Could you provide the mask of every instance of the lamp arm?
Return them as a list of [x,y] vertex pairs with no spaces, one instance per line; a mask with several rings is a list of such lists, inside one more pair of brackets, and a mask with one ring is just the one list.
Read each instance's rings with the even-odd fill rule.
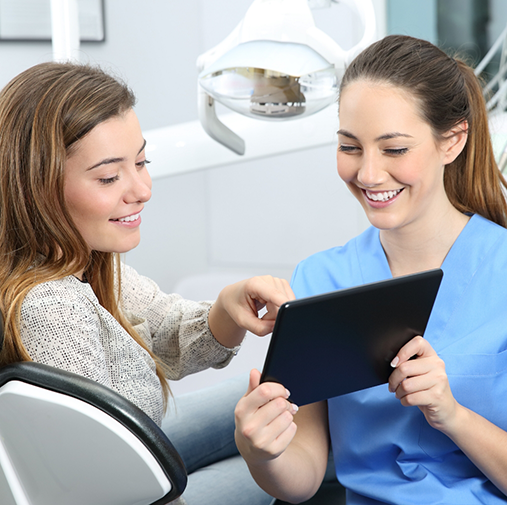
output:
[[198,93],[198,112],[200,121],[203,128],[210,137],[234,152],[239,155],[245,155],[245,144],[244,140],[222,123],[217,116],[215,108],[215,100],[209,95],[199,86]]
[[312,27],[307,30],[305,43],[326,59],[327,61],[335,66],[337,77],[340,79],[344,72],[346,52],[328,35],[316,27]]
[[77,0],[51,0],[51,18],[53,61],[61,62],[74,60],[79,61],[80,38],[79,29],[79,17]]
[[360,41],[345,53],[345,66],[348,66],[352,61],[362,50],[368,46],[375,40],[376,28],[376,18],[372,0],[341,0],[354,9],[359,15],[363,25],[364,30],[363,35]]

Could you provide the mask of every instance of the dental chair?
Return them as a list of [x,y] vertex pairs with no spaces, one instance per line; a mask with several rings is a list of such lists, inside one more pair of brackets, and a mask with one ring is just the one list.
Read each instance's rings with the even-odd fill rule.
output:
[[[143,411],[112,390],[84,377],[35,362],[23,362],[0,367],[0,505],[164,505],[178,498],[184,491],[187,481],[186,469],[179,455],[163,432]],[[4,341],[0,317],[0,350]]]

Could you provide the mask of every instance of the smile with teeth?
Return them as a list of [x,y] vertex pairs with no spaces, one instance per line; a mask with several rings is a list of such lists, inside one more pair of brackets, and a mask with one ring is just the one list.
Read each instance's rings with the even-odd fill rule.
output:
[[367,198],[374,201],[385,202],[392,199],[393,198],[401,192],[403,188],[401,189],[396,190],[381,192],[371,192],[367,190],[365,190],[365,195],[366,193]]
[[139,218],[140,214],[141,213],[137,213],[132,215],[117,219],[113,219],[113,221],[124,222],[130,222],[135,221]]

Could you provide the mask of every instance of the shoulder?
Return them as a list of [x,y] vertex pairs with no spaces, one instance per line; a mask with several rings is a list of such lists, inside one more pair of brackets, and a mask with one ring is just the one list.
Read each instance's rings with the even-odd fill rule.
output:
[[490,259],[496,257],[500,260],[507,263],[507,229],[479,215],[475,214],[471,218],[469,222],[462,233],[464,239],[458,242],[463,250],[467,250],[469,254],[476,248],[478,254]]
[[91,341],[95,342],[100,333],[101,323],[101,309],[97,299],[89,285],[78,280],[73,277],[67,277],[62,279],[42,283],[32,288],[23,301],[21,309],[20,331],[23,342],[33,359],[37,361],[45,362],[43,355],[47,354],[49,348],[53,349],[59,349],[58,354],[63,355],[72,354],[78,347],[89,346]]
[[30,290],[23,301],[21,309],[21,319],[22,327],[27,330],[33,327],[50,326],[57,326],[63,328],[68,328],[72,326],[97,326],[99,317],[100,305],[90,285],[83,283],[72,276],[57,280],[41,283]]
[[371,227],[364,232],[351,240],[344,245],[335,247],[313,254],[298,264],[293,274],[291,284],[298,297],[307,296],[352,286],[361,282],[358,251],[364,249],[364,244],[374,241],[379,231]]
[[42,303],[50,304],[75,303],[93,304],[98,301],[90,285],[82,282],[71,275],[62,279],[41,283],[33,287],[26,296],[23,302],[23,306],[28,305],[34,305]]

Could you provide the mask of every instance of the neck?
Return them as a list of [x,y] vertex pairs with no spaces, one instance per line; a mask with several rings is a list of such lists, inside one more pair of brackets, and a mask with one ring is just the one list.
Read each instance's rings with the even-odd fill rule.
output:
[[455,241],[469,220],[469,216],[464,215],[451,206],[444,213],[440,214],[440,218],[413,223],[400,229],[380,231],[380,239],[386,255],[393,277],[410,274],[441,267],[444,260]]
[[73,274],[74,276],[75,277],[81,281],[85,281],[86,279],[85,280],[84,270],[82,270]]

